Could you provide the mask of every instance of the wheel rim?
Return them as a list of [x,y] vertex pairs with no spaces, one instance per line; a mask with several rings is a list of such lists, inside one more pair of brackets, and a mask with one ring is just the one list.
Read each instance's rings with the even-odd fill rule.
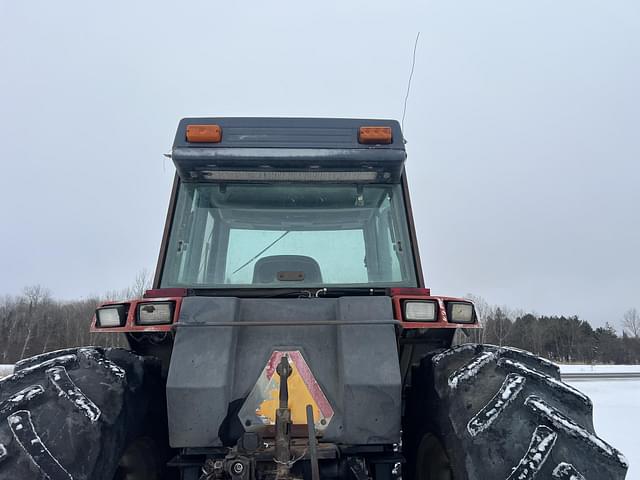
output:
[[158,480],[158,472],[156,460],[157,454],[153,440],[146,438],[139,438],[129,444],[121,458],[115,475],[113,480]]
[[449,459],[442,444],[437,437],[430,433],[426,433],[423,437],[418,448],[416,459],[416,480],[452,480],[453,476]]

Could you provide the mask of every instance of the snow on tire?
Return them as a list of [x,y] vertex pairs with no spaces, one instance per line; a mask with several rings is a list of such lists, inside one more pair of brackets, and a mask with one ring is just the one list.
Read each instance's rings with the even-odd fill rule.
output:
[[[624,480],[628,464],[623,455],[594,433],[591,401],[579,391],[561,381],[557,366],[528,352],[516,349],[489,345],[465,344],[425,358],[412,374],[412,387],[407,393],[407,405],[403,430],[403,446],[406,458],[405,477],[417,480],[436,480],[453,478],[457,480],[484,480],[488,479],[529,480],[536,478]],[[435,460],[426,458],[423,438],[438,439],[439,446],[429,452],[445,452],[435,462],[441,464],[446,461],[447,467],[436,470],[431,466]]]
[[87,347],[54,352],[19,362],[13,375],[0,380],[0,480],[35,478],[54,480],[112,480],[128,440],[140,432],[159,370],[155,362],[120,349],[106,349]]

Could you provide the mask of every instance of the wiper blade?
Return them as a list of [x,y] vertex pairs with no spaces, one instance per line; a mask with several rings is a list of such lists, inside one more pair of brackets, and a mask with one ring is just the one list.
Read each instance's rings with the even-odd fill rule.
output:
[[251,258],[236,269],[230,274],[233,275],[243,269],[250,264],[277,243],[283,238],[291,232],[286,230],[285,232],[261,250]]

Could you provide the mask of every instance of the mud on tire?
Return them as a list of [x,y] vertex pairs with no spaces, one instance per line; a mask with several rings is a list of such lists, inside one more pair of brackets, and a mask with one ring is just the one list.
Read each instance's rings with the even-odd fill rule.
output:
[[403,477],[416,480],[559,479],[623,480],[626,474],[627,464],[623,454],[595,435],[592,418],[592,403],[586,396],[561,381],[558,366],[522,350],[486,345],[464,344],[426,358],[413,370],[412,389],[407,394],[403,443],[407,462]]
[[54,352],[18,362],[13,375],[0,380],[0,479],[101,480],[113,480],[121,457],[129,441],[139,436],[142,431],[151,400],[159,385],[159,366],[152,360],[135,355],[125,350],[87,347]]

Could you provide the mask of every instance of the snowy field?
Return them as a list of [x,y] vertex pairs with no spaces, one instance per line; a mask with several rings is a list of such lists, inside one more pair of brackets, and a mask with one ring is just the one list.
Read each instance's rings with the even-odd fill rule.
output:
[[561,373],[635,373],[640,373],[640,365],[581,365],[579,364],[565,365],[560,365]]
[[11,374],[12,374],[13,370],[13,365],[8,365],[0,364],[0,378],[2,378]]
[[[592,399],[594,407],[594,424],[597,434],[606,441],[621,451],[626,457],[630,465],[626,480],[640,480],[640,440],[637,435],[640,430],[640,379],[598,379],[594,380],[584,379],[567,381],[573,386],[586,394]],[[640,365],[601,365],[597,366],[581,365],[560,365],[562,373],[599,373],[640,372]]]

